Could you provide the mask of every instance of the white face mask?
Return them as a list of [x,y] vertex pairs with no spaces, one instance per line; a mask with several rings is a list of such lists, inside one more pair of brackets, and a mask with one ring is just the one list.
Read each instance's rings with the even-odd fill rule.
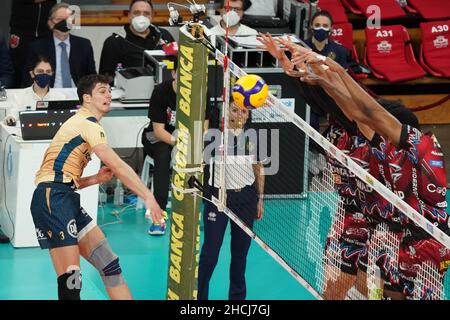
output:
[[137,16],[132,19],[132,25],[134,29],[138,32],[144,32],[150,25],[150,21],[148,17],[142,16]]
[[227,22],[230,27],[237,25],[240,21],[240,17],[239,14],[235,11],[233,10],[228,11],[230,12],[225,13],[222,17],[223,20],[226,26]]

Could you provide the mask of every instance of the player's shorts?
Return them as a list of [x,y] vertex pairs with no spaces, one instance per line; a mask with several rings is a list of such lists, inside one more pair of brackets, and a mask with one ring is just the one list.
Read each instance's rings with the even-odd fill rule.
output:
[[[379,268],[381,280],[386,285],[396,286],[399,282],[398,265],[398,257],[399,245],[403,235],[403,233],[400,225],[387,221],[380,220],[380,217],[366,216],[368,227],[370,231],[370,236],[366,244],[366,248],[360,256],[358,263],[358,269],[367,274],[369,254],[374,254],[374,262],[377,266]],[[381,239],[374,239],[377,235],[376,231],[377,227],[381,223],[385,223],[389,234],[384,234]]]
[[34,192],[31,204],[31,211],[33,220],[35,225],[37,238],[41,249],[49,249],[74,245],[78,245],[78,241],[97,225],[80,205],[80,195],[74,191],[74,187],[68,184],[48,182],[38,184]]
[[341,270],[346,273],[353,275],[356,275],[358,270],[358,262],[361,256],[365,254],[366,244],[370,236],[370,231],[366,222],[366,220],[362,214],[358,212],[346,213],[344,219],[344,229],[339,241],[341,257]]
[[[366,249],[366,244],[370,235],[370,231],[367,227],[366,221],[363,215],[357,212],[349,213],[351,212],[346,212],[344,218],[343,229],[342,234],[333,236],[327,238],[327,242],[325,247],[325,251],[330,250],[335,251],[340,250],[331,255],[339,254],[340,258],[340,269],[344,272],[353,275],[357,275],[359,257]],[[334,244],[331,248],[330,246],[332,241],[331,237],[336,237]]]
[[[414,295],[415,283],[419,278],[430,278],[429,271],[427,276],[422,270],[422,265],[426,262],[430,263],[434,270],[435,278],[439,280],[438,274],[443,275],[447,270],[450,264],[450,250],[433,238],[421,240],[406,239],[404,238],[401,244],[399,254],[399,285],[384,287],[392,291],[403,292],[407,299],[411,299]],[[422,299],[430,299],[434,293],[433,288],[425,283],[424,287],[418,288],[418,296]],[[420,276],[421,273],[424,277]]]

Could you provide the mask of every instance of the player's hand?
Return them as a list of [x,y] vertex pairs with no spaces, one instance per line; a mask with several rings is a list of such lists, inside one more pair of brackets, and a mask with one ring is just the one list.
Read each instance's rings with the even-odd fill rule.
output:
[[257,206],[257,213],[256,220],[261,220],[263,216],[264,210],[263,199],[261,198],[259,198]]
[[103,167],[98,171],[97,175],[97,179],[99,184],[105,183],[110,181],[114,175],[112,170],[108,167]]
[[318,64],[316,63],[322,64],[324,63],[325,57],[318,54],[312,51],[308,51],[306,52],[294,53],[292,56],[291,60],[297,67],[304,68],[305,64]]
[[166,223],[164,217],[163,212],[156,201],[153,196],[149,199],[146,199],[144,202],[147,209],[145,215],[146,219],[150,218],[154,224],[156,224],[165,225]]
[[290,51],[292,55],[296,55],[303,54],[308,52],[312,52],[312,50],[308,48],[306,48],[292,42],[291,37],[288,36],[287,38],[277,38],[277,42],[286,48]]
[[341,72],[346,70],[338,63],[332,59],[328,57],[327,57],[324,62],[325,65],[329,67],[329,71],[330,70],[334,72]]
[[325,80],[322,76],[315,73],[313,68],[309,65],[307,65],[307,67],[303,76],[301,78],[300,76],[300,81],[304,82],[310,85],[319,85],[325,81]]
[[257,40],[261,42],[263,44],[259,46],[257,46],[257,48],[266,50],[267,51],[275,58],[281,61],[285,58],[288,60],[284,49],[279,46],[273,37],[269,33],[263,34],[264,33],[259,33]]

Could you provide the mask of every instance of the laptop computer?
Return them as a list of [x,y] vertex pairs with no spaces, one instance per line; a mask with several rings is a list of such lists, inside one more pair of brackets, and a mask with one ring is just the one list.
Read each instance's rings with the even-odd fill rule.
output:
[[24,111],[20,112],[19,114],[22,136],[22,140],[49,140],[53,138],[63,123],[76,113],[76,110],[71,110],[67,109],[65,110],[46,110]]
[[44,109],[53,110],[59,110],[74,109],[78,109],[80,104],[79,100],[51,100],[47,101],[37,101],[36,104],[36,110],[46,110]]

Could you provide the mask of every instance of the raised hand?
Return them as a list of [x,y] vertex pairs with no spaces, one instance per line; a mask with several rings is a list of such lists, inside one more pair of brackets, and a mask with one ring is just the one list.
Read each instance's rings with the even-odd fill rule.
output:
[[267,51],[275,58],[279,61],[285,73],[293,77],[298,76],[293,71],[294,65],[288,58],[285,53],[285,50],[279,46],[273,37],[268,33],[265,34],[259,33],[259,36],[257,38],[263,45],[256,47]]
[[264,33],[260,33],[256,40],[261,41],[262,45],[256,47],[262,49],[263,49],[267,51],[275,58],[279,60],[281,60],[285,58],[288,59],[285,53],[285,50],[279,46],[273,37],[269,33],[263,34]]
[[290,51],[292,55],[297,54],[301,54],[309,52],[312,52],[312,50],[308,48],[306,48],[292,42],[291,37],[288,36],[287,38],[281,38],[281,37],[276,39],[277,42],[286,48]]
[[325,65],[328,66],[331,71],[336,72],[341,72],[346,70],[338,63],[332,59],[327,57],[324,62]]

